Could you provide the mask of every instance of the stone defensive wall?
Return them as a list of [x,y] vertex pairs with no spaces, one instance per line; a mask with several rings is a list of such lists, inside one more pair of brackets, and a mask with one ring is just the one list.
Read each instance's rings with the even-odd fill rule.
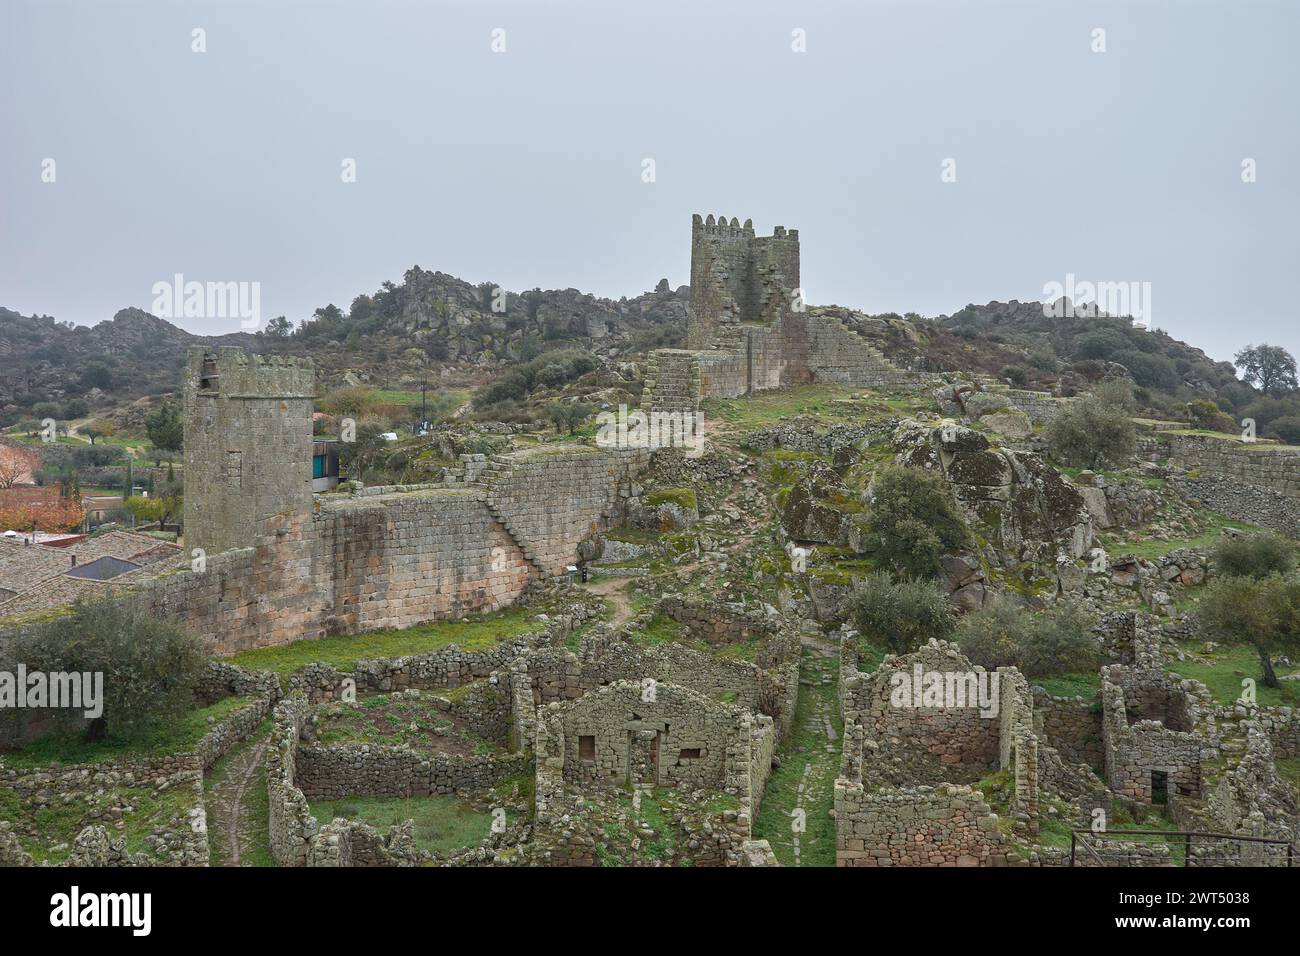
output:
[[1150,461],[1187,471],[1207,472],[1236,480],[1241,483],[1265,487],[1292,498],[1300,498],[1300,448],[1242,441],[1232,436],[1185,434],[1164,430],[1139,437],[1138,454]]
[[1071,399],[1054,397],[1052,393],[1012,388],[1005,385],[985,383],[984,387],[985,391],[1005,401],[1006,405],[1024,412],[1034,425],[1046,425],[1055,419],[1069,404]]
[[[918,388],[928,383],[929,377],[897,368],[876,348],[834,317],[786,310],[769,326],[748,325],[724,327],[712,348],[700,350],[659,350],[652,353],[642,405],[656,410],[693,411],[701,398],[733,398],[764,390],[802,384],[829,383],[865,388]],[[698,383],[698,397],[689,391]]]
[[928,382],[930,377],[903,371],[835,315],[807,309],[800,286],[799,231],[776,226],[771,236],[757,236],[751,221],[696,215],[692,222],[691,269],[691,299],[688,316],[687,349],[658,350],[650,355],[641,406],[658,411],[694,411],[702,398],[731,398],[764,390],[809,383],[830,383],[867,388],[917,387]]
[[511,604],[534,582],[559,574],[576,558],[578,544],[616,519],[627,491],[627,478],[644,465],[645,452],[608,452],[583,446],[557,446],[492,457],[477,484],[355,496],[327,495],[316,497],[312,513],[282,515],[271,523],[270,532],[246,547],[206,556],[200,570],[192,562],[143,586],[141,597],[152,612],[180,621],[202,636],[208,653],[225,656],[248,649],[337,634],[405,627],[427,621],[495,610]]

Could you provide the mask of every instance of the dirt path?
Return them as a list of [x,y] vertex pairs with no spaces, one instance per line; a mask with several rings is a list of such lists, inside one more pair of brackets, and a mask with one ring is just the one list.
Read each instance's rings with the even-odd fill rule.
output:
[[211,829],[215,831],[222,858],[212,862],[238,867],[253,838],[251,789],[263,780],[261,772],[270,738],[268,734],[242,745],[229,755],[219,780],[213,785],[208,802]]
[[613,616],[610,623],[616,627],[633,617],[635,613],[625,592],[626,587],[631,579],[614,577],[608,577],[586,585],[586,589],[591,593],[598,595],[609,601],[613,608]]
[[801,659],[799,697],[795,712],[792,740],[779,748],[780,764],[769,779],[754,830],[756,839],[767,839],[783,866],[835,866],[836,838],[834,821],[830,814],[834,801],[834,781],[839,771],[839,720],[837,690],[838,657],[827,652],[829,645],[806,644]]

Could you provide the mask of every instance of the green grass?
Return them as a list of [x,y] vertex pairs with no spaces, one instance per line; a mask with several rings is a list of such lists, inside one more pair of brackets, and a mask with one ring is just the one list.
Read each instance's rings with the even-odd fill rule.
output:
[[845,399],[855,394],[863,394],[863,389],[836,385],[818,384],[765,391],[736,399],[720,400],[705,400],[702,405],[706,418],[720,419],[744,430],[756,428],[771,424],[786,416],[816,414],[827,414],[837,418],[853,417],[850,409],[830,406],[835,399]]
[[[71,802],[58,800],[41,807],[25,804],[14,791],[0,787],[0,818],[13,822],[24,850],[31,854],[37,864],[46,861],[56,864],[66,861],[71,843],[86,825],[101,824],[105,826],[111,841],[125,836],[127,851],[132,854],[147,851],[146,839],[150,834],[163,828],[174,829],[173,821],[187,816],[196,803],[192,788],[183,786],[159,792],[148,786],[130,787],[122,786],[83,794]],[[99,818],[103,808],[131,806],[133,811],[121,813],[120,826]],[[33,837],[22,835],[34,830],[37,835]]]
[[1184,548],[1205,551],[1213,548],[1220,539],[1224,528],[1230,527],[1255,534],[1263,529],[1245,522],[1234,520],[1213,512],[1205,512],[1201,516],[1206,523],[1203,531],[1194,536],[1166,541],[1155,540],[1127,541],[1119,536],[1102,534],[1101,540],[1108,553],[1113,557],[1129,555],[1150,560],[1157,559],[1177,549]]
[[254,671],[265,670],[287,675],[312,662],[322,662],[347,672],[357,660],[391,658],[435,651],[455,644],[465,651],[476,651],[488,649],[507,639],[532,631],[541,631],[545,626],[536,620],[537,608],[517,607],[491,614],[467,618],[457,621],[439,621],[404,629],[298,641],[294,643],[245,651],[231,658],[231,662]]
[[1088,674],[1071,674],[1047,678],[1033,678],[1029,683],[1042,687],[1050,696],[1071,698],[1076,697],[1091,699],[1095,697],[1101,688],[1100,672]]
[[492,814],[480,811],[455,796],[433,795],[407,798],[356,797],[333,801],[312,801],[310,808],[318,823],[323,826],[337,817],[368,823],[381,831],[409,819],[414,820],[416,846],[432,853],[444,853],[478,846],[489,836]]
[[[1206,685],[1219,703],[1231,705],[1241,697],[1243,678],[1255,679],[1257,702],[1262,706],[1300,706],[1300,687],[1296,681],[1283,681],[1277,689],[1264,686],[1262,667],[1257,654],[1252,647],[1220,645],[1213,655],[1205,655],[1201,643],[1187,643],[1180,648],[1186,653],[1212,659],[1213,663],[1208,665],[1190,659],[1182,661],[1170,660],[1167,670],[1184,678],[1197,680]],[[1275,663],[1274,668],[1279,677],[1293,672],[1297,669],[1279,666]]]
[[[414,405],[418,407],[421,401],[421,393],[418,389],[412,390],[390,389],[376,389],[369,392],[369,398],[376,403],[406,405]],[[454,401],[454,407],[458,407],[468,400],[469,393],[465,391],[431,387],[426,395],[431,411],[435,396],[450,396]]]
[[111,737],[102,741],[87,741],[80,733],[48,736],[26,745],[21,752],[3,755],[4,763],[16,767],[35,767],[53,764],[87,764],[113,760],[128,760],[190,752],[214,724],[254,702],[251,696],[228,697],[212,705],[194,710],[175,721],[165,724],[158,724],[132,737]]
[[[778,749],[782,764],[770,776],[753,829],[754,839],[766,839],[783,866],[794,866],[793,812],[798,805],[805,811],[805,831],[800,836],[800,866],[834,866],[836,859],[836,823],[829,813],[834,803],[834,783],[840,768],[840,746],[838,737],[832,750],[826,750],[828,744],[818,712],[819,701],[826,707],[838,735],[843,734],[835,683],[820,684],[821,674],[834,675],[839,659],[825,658],[813,651],[804,649],[800,673],[814,678],[814,687],[800,686],[791,741]],[[806,764],[812,764],[804,794],[800,798],[798,790]]]
[[689,488],[670,488],[656,491],[646,496],[645,501],[646,506],[653,507],[667,503],[674,504],[686,511],[696,510],[697,502],[695,491]]
[[1275,758],[1275,765],[1280,777],[1291,784],[1295,788],[1300,789],[1300,758]]

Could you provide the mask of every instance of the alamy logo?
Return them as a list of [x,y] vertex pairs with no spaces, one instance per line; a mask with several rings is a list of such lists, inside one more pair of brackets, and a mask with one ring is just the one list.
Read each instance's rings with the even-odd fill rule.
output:
[[925,671],[920,663],[915,663],[911,670],[899,670],[891,676],[891,706],[900,709],[931,708],[956,709],[977,708],[984,719],[998,716],[999,700],[999,687],[998,674],[985,671]]
[[87,719],[98,719],[103,714],[103,672],[58,672],[28,671],[24,664],[19,664],[16,672],[0,671],[0,709],[45,709],[49,708],[82,710]]
[[176,273],[171,282],[159,281],[153,285],[151,291],[154,297],[150,311],[160,318],[238,318],[242,329],[257,329],[260,325],[260,283],[255,281],[202,282],[185,280],[182,274]]
[[148,936],[151,931],[151,893],[81,893],[78,886],[73,885],[69,893],[55,893],[51,899],[50,926],[64,928],[87,927],[130,927],[136,937]]
[[1111,282],[1076,281],[1074,274],[1069,272],[1064,283],[1053,281],[1044,284],[1043,315],[1048,318],[1095,318],[1101,315],[1120,317],[1131,317],[1135,326],[1150,330],[1153,316],[1151,282],[1125,281]]
[[704,422],[702,412],[633,411],[629,413],[626,404],[620,404],[617,413],[606,411],[597,415],[596,445],[608,449],[652,448],[686,448],[686,458],[698,458],[704,451]]

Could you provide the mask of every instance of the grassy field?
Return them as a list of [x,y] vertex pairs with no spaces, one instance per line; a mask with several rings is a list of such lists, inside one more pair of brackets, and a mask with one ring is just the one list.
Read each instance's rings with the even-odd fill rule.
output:
[[786,416],[814,414],[822,414],[837,418],[851,416],[848,408],[831,405],[836,399],[846,399],[855,394],[862,394],[863,390],[840,385],[820,384],[765,391],[741,398],[725,400],[704,400],[703,408],[706,419],[721,420],[745,430],[771,424]]
[[416,845],[434,854],[478,846],[490,834],[491,814],[480,811],[454,796],[434,795],[430,796],[403,798],[353,797],[335,801],[312,801],[310,808],[318,823],[323,826],[338,816],[366,823],[382,830],[409,819],[414,820]]
[[[1201,657],[1211,657],[1215,663],[1208,665],[1190,660],[1169,662],[1167,670],[1185,678],[1197,680],[1205,684],[1220,704],[1232,704],[1241,696],[1243,678],[1255,679],[1257,700],[1261,706],[1300,706],[1300,682],[1284,681],[1279,688],[1270,688],[1263,685],[1262,664],[1253,648],[1244,646],[1236,647],[1220,646],[1212,656],[1204,654],[1201,643],[1182,645],[1183,652]],[[1275,665],[1275,671],[1280,676],[1295,672],[1296,668]]]
[[472,651],[487,649],[509,638],[545,628],[537,619],[538,609],[517,607],[505,611],[453,621],[434,622],[410,628],[298,641],[290,644],[245,651],[231,658],[231,662],[252,670],[268,670],[287,675],[311,662],[323,662],[343,671],[349,670],[356,660],[397,657],[434,651],[456,644],[463,650]]
[[211,723],[218,721],[254,702],[254,697],[228,697],[212,705],[194,710],[170,724],[160,724],[132,738],[109,738],[102,741],[88,742],[81,733],[49,736],[26,745],[21,752],[1,755],[6,764],[17,767],[43,766],[50,764],[86,764],[112,760],[137,759],[191,751],[211,728]]

